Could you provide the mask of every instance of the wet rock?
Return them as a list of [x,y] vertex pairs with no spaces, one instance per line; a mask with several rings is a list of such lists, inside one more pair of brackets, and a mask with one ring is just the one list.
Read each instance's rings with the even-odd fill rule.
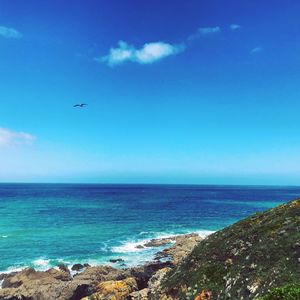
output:
[[138,245],[134,248],[140,249],[144,249],[144,246],[140,245]]
[[124,262],[124,260],[120,258],[116,258],[118,259],[110,259],[109,261],[112,263]]
[[83,269],[85,267],[81,264],[74,264],[71,268],[72,271],[79,271]]
[[67,273],[70,273],[70,271],[66,265],[64,264],[59,264],[58,267],[58,269]]

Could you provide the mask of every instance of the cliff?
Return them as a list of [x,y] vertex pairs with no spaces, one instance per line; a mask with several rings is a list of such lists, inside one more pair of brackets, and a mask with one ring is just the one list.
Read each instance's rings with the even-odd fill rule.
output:
[[288,284],[300,284],[300,198],[288,203],[262,213],[258,213],[211,235],[197,245],[181,264],[170,271],[163,283],[165,294],[162,298],[167,296],[172,299],[256,299],[266,294],[270,289]]

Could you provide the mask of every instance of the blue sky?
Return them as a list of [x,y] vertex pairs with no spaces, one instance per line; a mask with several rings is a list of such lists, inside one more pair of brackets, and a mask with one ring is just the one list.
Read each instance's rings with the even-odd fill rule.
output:
[[[114,0],[106,1],[86,0],[68,1],[0,0],[0,182],[125,182],[247,184],[300,184],[300,84],[300,1],[256,1],[190,0],[140,1]],[[73,108],[74,103],[89,103],[86,108]]]

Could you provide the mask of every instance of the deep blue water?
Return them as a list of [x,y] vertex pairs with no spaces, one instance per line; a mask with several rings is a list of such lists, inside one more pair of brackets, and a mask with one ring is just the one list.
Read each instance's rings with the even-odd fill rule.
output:
[[130,265],[149,260],[156,249],[140,250],[135,248],[136,243],[153,237],[198,231],[203,233],[220,229],[255,212],[265,210],[292,199],[300,195],[300,187],[225,186],[151,185],[96,185],[64,184],[0,184],[0,271],[8,270],[29,266],[44,269],[62,262],[69,264],[80,262],[87,262],[91,264],[98,264],[107,262],[111,258],[122,257],[126,264]]

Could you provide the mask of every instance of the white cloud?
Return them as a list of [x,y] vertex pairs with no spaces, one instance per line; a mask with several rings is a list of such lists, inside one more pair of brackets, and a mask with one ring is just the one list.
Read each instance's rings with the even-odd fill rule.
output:
[[[108,55],[101,58],[100,61],[106,62],[108,65],[112,66],[120,64],[127,61],[135,62],[141,64],[150,64],[172,55],[174,55],[184,50],[184,45],[174,45],[162,42],[145,43],[142,48],[136,49],[134,46],[130,45],[123,41],[119,41],[117,48],[111,48]],[[98,61],[100,59],[95,59]]]
[[217,33],[221,32],[221,28],[218,26],[214,26],[216,27],[202,27],[198,29],[198,32],[202,34],[203,35],[208,35]]
[[249,52],[252,54],[258,53],[264,50],[263,49],[263,48],[259,46],[260,47],[256,47],[254,48]]
[[232,31],[240,29],[242,27],[238,24],[231,24],[229,27]]
[[0,36],[7,38],[10,38],[17,39],[22,37],[22,34],[20,32],[13,28],[9,28],[4,26],[0,26]]
[[9,129],[4,128],[0,128],[0,147],[2,147],[20,144],[29,144],[33,142],[36,138],[36,137],[28,133],[22,132],[16,132]]

